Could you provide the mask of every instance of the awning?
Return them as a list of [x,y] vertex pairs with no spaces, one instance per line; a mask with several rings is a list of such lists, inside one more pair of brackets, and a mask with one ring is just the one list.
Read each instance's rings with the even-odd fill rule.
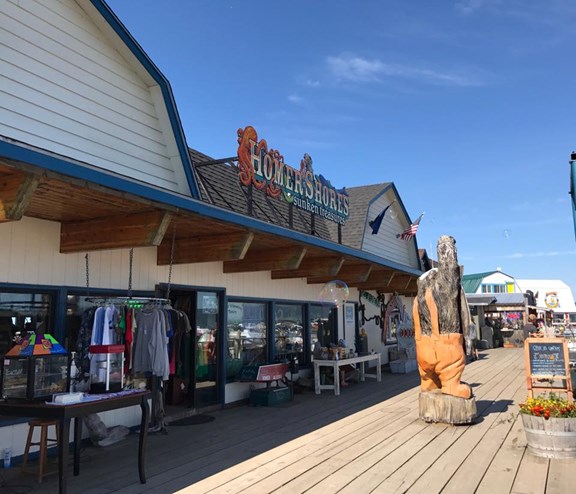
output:
[[471,306],[485,306],[490,305],[496,303],[496,299],[494,294],[466,294],[467,303]]
[[[1,156],[0,148],[0,207],[0,221],[20,221],[23,216],[61,223],[59,252],[64,253],[82,253],[123,248],[157,247],[157,266],[214,262],[222,262],[223,273],[243,273],[269,271],[272,279],[305,278],[308,284],[322,284],[341,279],[351,288],[410,296],[416,296],[418,279],[422,270],[324,238],[237,212],[203,201],[141,185],[136,186],[116,177],[108,184],[98,171],[89,175],[81,164],[49,155],[52,160],[66,164],[66,169],[48,170],[39,165]],[[79,174],[87,175],[80,180]]]

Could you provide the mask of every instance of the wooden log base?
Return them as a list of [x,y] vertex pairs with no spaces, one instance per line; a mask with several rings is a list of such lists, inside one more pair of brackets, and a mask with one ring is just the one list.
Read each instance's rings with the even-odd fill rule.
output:
[[439,391],[420,392],[419,397],[419,415],[422,420],[429,423],[468,424],[473,422],[477,415],[477,410],[475,398],[473,397],[466,399],[445,394]]

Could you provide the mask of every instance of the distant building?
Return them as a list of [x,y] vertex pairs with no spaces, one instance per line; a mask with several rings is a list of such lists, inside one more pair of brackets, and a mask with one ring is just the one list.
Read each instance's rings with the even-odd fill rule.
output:
[[533,292],[537,307],[544,307],[553,313],[553,322],[556,324],[572,324],[576,325],[576,306],[574,297],[569,286],[561,280],[537,280],[516,280],[522,291],[528,291]]
[[499,270],[466,275],[462,276],[462,284],[469,304],[473,314],[482,314],[482,319],[486,314],[490,317],[502,317],[506,320],[516,320],[526,322],[530,313],[546,319],[549,323],[560,324],[576,324],[576,306],[570,287],[560,280],[519,280]]
[[499,270],[494,271],[465,275],[462,278],[462,283],[466,293],[483,293],[487,294],[508,293],[521,293],[522,291],[512,276],[506,274]]
[[477,319],[480,326],[484,323],[485,318],[494,319],[503,319],[507,325],[515,329],[520,329],[526,322],[530,311],[535,313],[536,309],[531,298],[522,291],[513,276],[506,274],[499,270],[466,275],[462,276],[462,283],[473,318]]

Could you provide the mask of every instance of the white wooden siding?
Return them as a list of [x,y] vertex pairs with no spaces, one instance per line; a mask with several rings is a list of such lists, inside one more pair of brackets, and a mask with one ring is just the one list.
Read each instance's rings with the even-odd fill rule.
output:
[[[121,56],[120,51],[127,52],[118,37],[109,29],[105,33],[97,27],[90,16],[73,0],[30,0],[22,2],[2,1],[0,7],[0,134],[121,175],[174,191],[190,194],[160,89],[134,58]],[[90,15],[97,15],[92,7]]]
[[[407,227],[406,223],[402,224],[403,214],[397,203],[392,206],[397,213],[396,218],[393,218],[389,209],[385,214],[381,226],[377,235],[373,235],[370,227],[366,224],[362,245],[362,250],[368,252],[397,263],[418,269],[420,268],[416,250],[413,240],[407,241],[396,238],[397,234],[402,232]],[[384,208],[397,198],[391,189],[389,190],[372,203],[369,208],[367,218],[372,219],[382,212]]]
[[[82,287],[86,286],[85,267],[85,253],[63,254],[59,252],[60,223],[25,217],[19,222],[0,223],[0,282]],[[310,302],[319,301],[319,295],[322,285],[308,285],[305,279],[271,280],[270,272],[238,273],[223,274],[221,261],[208,263],[180,264],[173,266],[171,283],[177,285],[200,286],[226,288],[229,296],[272,298]],[[129,271],[129,249],[119,249],[89,252],[90,286],[94,288],[128,289]],[[156,247],[134,248],[132,282],[132,290],[153,290],[156,284],[168,281],[168,266],[156,266]],[[358,299],[357,290],[350,289],[350,302]]]

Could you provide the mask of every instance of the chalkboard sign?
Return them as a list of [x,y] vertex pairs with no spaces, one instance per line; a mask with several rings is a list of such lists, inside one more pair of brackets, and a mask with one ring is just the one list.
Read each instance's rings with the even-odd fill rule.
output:
[[529,347],[529,353],[531,376],[567,376],[566,362],[564,356],[564,341],[560,339],[556,342],[530,342]]
[[532,397],[534,388],[543,391],[561,390],[568,394],[568,399],[572,402],[572,387],[568,354],[568,348],[566,342],[563,338],[527,338],[525,341],[525,355],[528,391],[528,395]]

